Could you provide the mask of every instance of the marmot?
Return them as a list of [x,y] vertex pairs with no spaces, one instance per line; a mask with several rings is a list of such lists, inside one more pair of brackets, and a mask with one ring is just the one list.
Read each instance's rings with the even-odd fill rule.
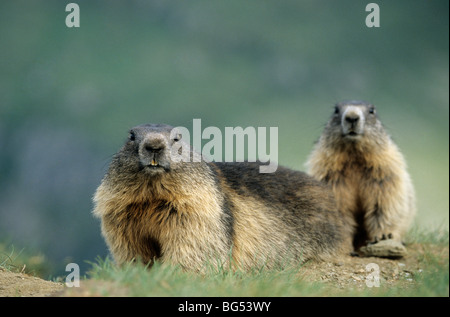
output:
[[331,185],[333,189],[338,205],[338,209],[353,223],[354,231],[354,246],[356,250],[368,242],[374,243],[381,239],[392,238],[400,242],[411,222],[415,213],[415,195],[411,179],[407,171],[404,157],[385,130],[377,115],[375,106],[362,101],[346,101],[335,105],[334,113],[331,117],[308,159],[307,165],[309,174]]
[[[179,264],[183,269],[201,272],[208,266],[250,270],[256,268],[270,268],[282,266],[290,261],[305,261],[311,259],[328,259],[342,253],[349,253],[351,244],[348,226],[337,210],[333,194],[330,188],[304,173],[281,167],[272,174],[260,174],[257,163],[222,163],[175,160],[171,159],[171,152],[178,145],[178,152],[183,151],[181,135],[173,132],[173,126],[157,124],[144,124],[130,129],[128,140],[113,158],[108,170],[95,194],[93,214],[101,219],[102,233],[113,257],[118,264],[139,259],[147,264],[157,260],[164,263]],[[189,156],[195,155],[194,151],[188,146]]]

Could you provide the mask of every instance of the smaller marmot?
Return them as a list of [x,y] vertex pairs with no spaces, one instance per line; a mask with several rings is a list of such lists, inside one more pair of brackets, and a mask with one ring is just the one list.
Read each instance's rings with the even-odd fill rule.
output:
[[[138,259],[148,264],[158,260],[164,263],[177,264],[187,270],[202,272],[208,267],[239,268],[246,270],[265,267],[277,267],[312,259],[329,259],[341,254],[349,254],[351,245],[349,228],[338,211],[331,189],[307,174],[280,167],[273,173],[259,173],[259,165],[255,163],[217,163],[188,159],[198,155],[182,139],[172,126],[157,124],[146,124],[131,128],[128,140],[114,157],[105,176],[94,197],[95,207],[93,213],[101,219],[102,233],[116,262],[122,263]],[[176,153],[181,154],[187,159],[178,160]]]
[[308,172],[319,180],[324,181],[332,186],[340,211],[347,216],[354,226],[353,243],[355,250],[369,242],[373,243],[379,240],[392,239],[400,242],[415,215],[415,196],[413,186],[406,168],[404,157],[385,130],[377,115],[374,105],[361,101],[347,101],[336,104],[333,114],[316,144],[307,162]]

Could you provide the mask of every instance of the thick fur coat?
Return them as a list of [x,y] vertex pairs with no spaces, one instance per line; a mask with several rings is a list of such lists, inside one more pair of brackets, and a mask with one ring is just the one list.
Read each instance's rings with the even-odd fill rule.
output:
[[[124,146],[114,157],[106,174],[94,197],[95,206],[93,214],[101,219],[102,233],[116,262],[121,263],[139,259],[147,263],[157,260],[162,262],[181,265],[184,269],[202,272],[209,266],[248,270],[264,267],[271,268],[312,259],[328,259],[349,252],[349,227],[337,209],[331,189],[306,174],[281,167],[273,174],[260,174],[257,163],[223,163],[174,161],[170,154],[175,147],[179,153],[187,147],[176,147],[183,142],[178,134],[174,134],[172,126],[148,124],[133,128]],[[196,154],[190,150],[189,157]]]
[[412,221],[415,213],[415,195],[411,179],[407,171],[405,160],[399,149],[386,132],[377,115],[375,107],[368,103],[360,101],[350,101],[337,104],[333,114],[316,144],[307,162],[308,172],[316,178],[331,185],[335,195],[339,209],[347,218],[349,222],[353,222],[354,238],[354,245],[357,249],[368,241],[372,242],[385,238],[391,238],[401,241]]

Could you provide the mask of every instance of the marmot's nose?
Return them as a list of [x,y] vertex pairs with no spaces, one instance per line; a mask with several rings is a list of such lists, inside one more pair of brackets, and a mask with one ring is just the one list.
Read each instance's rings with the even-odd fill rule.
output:
[[158,153],[165,149],[165,143],[163,139],[155,137],[156,138],[148,138],[143,145],[143,149],[148,152],[151,153]]
[[356,123],[359,119],[359,116],[357,115],[348,115],[345,117],[345,121],[351,124],[352,124]]

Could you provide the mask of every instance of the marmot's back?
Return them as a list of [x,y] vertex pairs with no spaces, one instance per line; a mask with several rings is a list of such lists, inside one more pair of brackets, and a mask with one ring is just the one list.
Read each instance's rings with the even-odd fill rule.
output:
[[345,101],[337,104],[333,113],[317,143],[316,143],[307,163],[309,173],[318,179],[328,183],[332,186],[340,210],[354,223],[355,231],[355,248],[363,245],[366,240],[374,241],[387,237],[392,237],[400,241],[411,222],[415,211],[414,192],[411,180],[406,170],[406,164],[402,155],[397,147],[385,130],[377,115],[375,107],[368,103],[360,101]]
[[[246,233],[236,244],[243,242],[248,243],[253,240],[261,245],[259,252],[263,253],[272,249],[271,245],[263,245],[264,241],[269,241],[285,254],[305,259],[313,258],[320,259],[330,259],[333,255],[350,253],[350,227],[341,214],[337,211],[335,199],[329,186],[316,180],[305,173],[279,166],[276,172],[268,174],[259,172],[259,163],[213,163],[221,183],[223,192],[240,205],[233,214],[238,227],[242,227],[243,231],[235,233],[238,235]],[[260,241],[247,237],[257,221],[259,228],[252,233],[256,237],[260,237]]]

